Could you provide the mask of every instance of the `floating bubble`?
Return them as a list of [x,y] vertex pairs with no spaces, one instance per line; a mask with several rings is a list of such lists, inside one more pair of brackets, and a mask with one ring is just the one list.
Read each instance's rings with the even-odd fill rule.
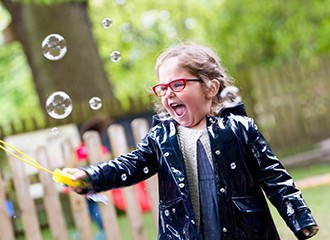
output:
[[47,98],[46,103],[46,109],[49,115],[52,117],[56,119],[63,119],[67,117],[72,111],[72,102],[69,96],[69,95],[62,91],[58,91],[53,93]]
[[121,60],[121,53],[119,51],[115,50],[116,51],[112,51],[110,54],[110,58],[113,62],[117,62]]
[[50,60],[59,60],[64,57],[67,51],[67,45],[65,40],[61,35],[57,34],[50,34],[43,40],[42,45],[42,52],[45,57]]
[[90,108],[94,110],[99,110],[102,106],[102,102],[100,98],[96,97],[92,97],[89,101]]
[[194,29],[197,23],[195,19],[191,18],[186,18],[184,22],[186,28],[191,30]]
[[112,19],[108,18],[104,18],[102,21],[102,24],[103,28],[107,29],[111,28],[113,23]]
[[118,5],[124,5],[126,2],[126,0],[114,0],[114,3]]
[[55,127],[51,129],[52,136],[53,135],[55,136],[58,135],[59,131],[58,128]]

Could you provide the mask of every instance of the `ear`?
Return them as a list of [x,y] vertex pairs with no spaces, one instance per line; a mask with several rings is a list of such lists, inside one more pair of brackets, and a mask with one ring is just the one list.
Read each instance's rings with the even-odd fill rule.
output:
[[213,98],[216,94],[217,96],[220,86],[220,82],[218,80],[214,79],[212,80],[211,81],[211,85],[208,93],[206,94],[207,98]]

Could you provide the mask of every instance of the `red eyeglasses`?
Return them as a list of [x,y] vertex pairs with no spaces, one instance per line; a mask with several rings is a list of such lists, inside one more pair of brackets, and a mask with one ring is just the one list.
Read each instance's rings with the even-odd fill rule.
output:
[[168,88],[169,87],[174,92],[179,92],[185,89],[186,85],[187,82],[192,81],[197,81],[201,82],[204,80],[197,78],[187,78],[189,79],[181,78],[183,79],[178,79],[174,80],[167,84],[158,84],[153,87],[152,88],[156,96],[161,97],[165,95]]

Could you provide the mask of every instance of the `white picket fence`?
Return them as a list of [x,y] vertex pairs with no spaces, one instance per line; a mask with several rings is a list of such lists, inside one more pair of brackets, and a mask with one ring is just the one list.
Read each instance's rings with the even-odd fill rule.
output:
[[[37,210],[34,197],[30,190],[29,176],[26,172],[24,163],[8,155],[8,163],[18,202],[19,211],[24,227],[24,235],[26,240],[42,240],[41,225],[38,219]],[[37,172],[43,192],[42,196],[47,219],[51,234],[51,239],[58,240],[72,239],[68,232],[65,219],[66,212],[63,211],[63,205],[59,196],[58,183],[53,182],[52,177],[49,173],[42,171]],[[84,196],[71,192],[69,193],[70,205],[73,216],[73,220],[75,228],[79,235],[79,239],[86,240],[93,240],[93,235],[92,222],[90,218],[87,205]],[[134,187],[123,188],[126,208],[126,213],[129,220],[131,235],[133,240],[146,240],[145,227],[142,218],[142,213],[140,209]],[[108,204],[99,204],[106,237],[107,240],[118,240],[122,239],[118,222],[118,218],[116,209],[111,199],[109,191],[104,193],[110,200]],[[11,240],[15,239],[15,234],[12,220],[7,212],[6,203],[7,179],[0,175],[0,240]],[[118,124],[111,124],[107,130],[108,136],[110,140],[112,148],[112,158],[124,153],[128,153],[129,149],[127,145],[124,126]],[[105,160],[101,150],[101,139],[97,131],[88,131],[82,136],[87,149],[90,165]],[[72,167],[77,165],[74,142],[69,137],[61,140],[60,154],[63,158],[63,166]],[[157,175],[147,180],[147,189],[150,199],[155,229],[157,228],[158,216],[158,190]],[[45,140],[44,145],[38,146],[33,153],[34,159],[43,166],[52,169],[52,158],[49,154],[49,149],[46,145],[50,143]],[[138,142],[146,134],[149,129],[148,122],[144,119],[134,119],[131,124],[135,142]]]

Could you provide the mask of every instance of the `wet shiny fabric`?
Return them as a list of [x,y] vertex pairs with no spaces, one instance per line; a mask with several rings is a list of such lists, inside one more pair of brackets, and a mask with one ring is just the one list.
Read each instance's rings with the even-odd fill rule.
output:
[[198,175],[199,180],[200,202],[200,217],[201,215],[200,224],[200,240],[216,240],[221,239],[220,226],[218,203],[217,201],[215,180],[214,173],[213,169],[208,159],[207,155],[203,146],[200,140],[197,141],[197,153]]

